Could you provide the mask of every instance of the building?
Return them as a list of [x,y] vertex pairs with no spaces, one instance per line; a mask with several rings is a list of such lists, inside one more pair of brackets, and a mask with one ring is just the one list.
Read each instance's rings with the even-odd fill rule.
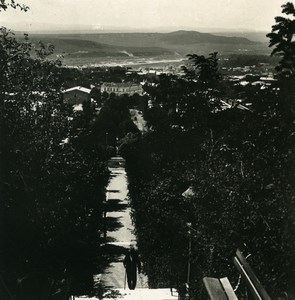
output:
[[103,83],[101,87],[101,93],[105,92],[111,94],[109,93],[114,93],[118,95],[129,94],[127,95],[132,95],[136,93],[137,93],[140,95],[144,94],[143,93],[143,90],[141,85],[140,84],[130,83]]
[[81,104],[86,101],[90,100],[90,95],[91,89],[86,88],[81,86],[77,86],[73,87],[63,91],[63,98],[64,102],[73,105],[77,105]]

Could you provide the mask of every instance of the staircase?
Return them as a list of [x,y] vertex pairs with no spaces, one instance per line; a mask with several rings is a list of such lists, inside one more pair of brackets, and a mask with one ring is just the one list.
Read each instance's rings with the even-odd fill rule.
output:
[[[107,200],[109,204],[114,203],[121,208],[115,211],[108,211],[106,215],[107,218],[113,220],[117,224],[117,228],[109,231],[108,230],[106,236],[107,240],[105,244],[117,247],[128,248],[130,244],[136,244],[136,238],[133,233],[134,229],[130,215],[131,210],[129,206],[128,195],[128,190],[127,175],[125,171],[125,162],[123,158],[119,157],[113,157],[109,162],[109,168],[111,172],[110,181],[107,190]],[[104,294],[104,299],[142,300],[177,300],[178,298],[177,292],[174,292],[172,297],[169,289],[148,289],[148,280],[146,276],[138,273],[137,280],[136,290],[129,290],[126,282],[125,271],[123,264],[124,255],[121,256],[114,258],[109,264],[103,274],[98,274],[93,280],[97,283],[101,282],[108,292]],[[99,300],[95,297],[90,298],[86,296],[72,296],[70,300]]]
[[[112,299],[133,300],[177,300],[179,295],[175,292],[173,292],[173,296],[171,295],[170,290],[171,289],[154,289],[142,288],[140,289],[131,290],[125,289],[117,289],[112,292],[113,293],[107,294],[106,294],[104,299]],[[99,300],[96,298],[79,297],[79,298],[76,297],[69,300]]]

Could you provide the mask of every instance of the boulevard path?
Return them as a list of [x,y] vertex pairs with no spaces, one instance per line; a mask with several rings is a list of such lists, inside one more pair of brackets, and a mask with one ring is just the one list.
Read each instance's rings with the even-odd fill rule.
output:
[[[97,282],[101,282],[109,291],[113,290],[113,294],[106,294],[104,299],[137,300],[178,300],[177,291],[171,296],[169,289],[149,289],[147,277],[142,274],[138,276],[137,284],[135,290],[129,290],[126,282],[125,284],[125,270],[123,264],[124,252],[129,248],[130,244],[136,245],[136,238],[133,233],[134,227],[132,223],[130,215],[131,211],[128,199],[128,184],[127,177],[124,166],[124,159],[115,157],[110,160],[109,168],[111,172],[111,178],[107,190],[107,205],[108,209],[106,217],[109,226],[106,235],[106,247],[117,249],[112,257],[108,266],[103,274],[98,275]],[[83,297],[74,297],[71,299],[80,300],[99,300],[94,297],[90,298],[81,296]]]
[[[113,231],[107,231],[107,244],[128,249],[132,243],[132,245],[136,245],[136,238],[133,233],[134,227],[132,223],[130,214],[131,212],[128,199],[128,184],[125,169],[123,165],[124,159],[116,157],[111,159],[110,163],[111,179],[107,188],[107,206],[110,208],[106,215],[109,224],[114,224],[115,229],[110,229]],[[102,275],[101,280],[105,287],[120,289],[124,289],[124,285],[128,289],[125,282],[125,270],[123,263],[124,256],[123,254],[113,260]],[[138,277],[137,288],[148,288],[147,277],[141,274]],[[111,210],[113,206],[115,210]]]

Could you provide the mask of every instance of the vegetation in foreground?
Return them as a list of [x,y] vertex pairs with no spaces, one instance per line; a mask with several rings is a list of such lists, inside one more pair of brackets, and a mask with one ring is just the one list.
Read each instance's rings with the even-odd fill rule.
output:
[[[207,57],[192,54],[190,58],[192,69],[186,69],[186,78],[181,79],[170,76],[163,76],[157,85],[150,88],[154,106],[145,116],[151,130],[144,136],[130,136],[122,143],[121,152],[127,160],[130,194],[139,248],[150,284],[154,288],[181,285],[189,280],[191,299],[199,299],[205,296],[202,281],[203,276],[219,277],[228,276],[234,287],[239,286],[237,293],[241,298],[246,297],[232,262],[235,250],[239,248],[245,252],[258,277],[274,300],[285,293],[294,300],[294,240],[294,182],[292,178],[294,173],[293,133],[294,129],[294,60],[295,50],[292,41],[295,32],[290,19],[278,17],[269,36],[274,55],[279,53],[280,59],[277,68],[277,81],[269,86],[260,86],[254,89],[240,88],[223,79],[218,71],[217,56],[213,53]],[[228,110],[222,110],[222,100],[231,99],[251,100],[251,111],[238,105]],[[294,5],[288,2],[283,8],[283,12],[294,17],[295,13]],[[193,192],[187,196],[181,195],[190,187]],[[188,278],[188,261],[191,265]]]
[[[52,61],[47,58],[53,54],[53,46],[46,46],[41,42],[35,48],[26,34],[24,42],[19,42],[9,30],[1,27],[0,58],[1,73],[0,78],[0,133],[1,137],[0,154],[1,171],[0,236],[1,241],[0,250],[0,293],[1,299],[68,299],[71,294],[93,294],[93,275],[101,272],[106,263],[100,245],[102,241],[100,237],[104,228],[103,217],[105,191],[109,178],[109,173],[106,162],[115,152],[116,137],[121,137],[129,131],[136,133],[137,129],[130,119],[127,103],[130,99],[114,99],[105,95],[97,100],[106,102],[98,117],[93,103],[84,103],[82,112],[74,112],[72,108],[63,102],[60,91],[63,86],[63,69],[59,60]],[[1,1],[0,10],[6,9],[10,5],[15,9],[16,3]],[[20,6],[23,10],[28,8]]]
[[[237,246],[251,255],[250,260],[263,284],[275,299],[285,291],[294,298],[294,217],[293,153],[294,53],[292,21],[279,17],[269,37],[275,53],[282,56],[277,68],[277,82],[265,89],[237,89],[222,78],[218,71],[217,54],[206,56],[190,55],[191,67],[186,69],[186,77],[181,79],[171,76],[162,76],[157,86],[148,88],[155,106],[144,115],[151,129],[145,136],[140,135],[132,123],[128,121],[128,111],[125,105],[110,97],[99,118],[94,116],[94,109],[85,103],[83,113],[73,116],[60,99],[61,70],[59,62],[46,59],[54,50],[41,44],[32,59],[32,45],[27,38],[24,43],[17,42],[5,28],[1,29],[0,59],[2,71],[0,75],[1,145],[0,151],[1,173],[1,226],[0,237],[1,265],[0,290],[2,299],[68,299],[69,294],[85,292],[92,288],[92,271],[101,266],[97,231],[103,229],[102,216],[104,190],[108,180],[108,173],[105,162],[113,150],[107,148],[105,133],[109,130],[113,146],[118,135],[122,139],[121,151],[127,160],[130,193],[140,252],[151,287],[175,286],[188,281],[187,266],[190,261],[190,297],[199,299],[202,295],[201,277],[206,276],[228,276],[234,285],[238,282],[231,260]],[[252,99],[252,111],[235,108],[223,111],[221,100],[238,96],[243,99]],[[294,5],[287,3],[282,11],[294,17]],[[1,1],[0,9],[7,9],[6,4],[17,5],[12,1]],[[194,193],[186,198],[181,195],[189,186]],[[113,117],[110,111],[115,111],[113,122],[107,121]],[[84,283],[79,286],[79,274]],[[240,286],[238,293],[243,294]]]

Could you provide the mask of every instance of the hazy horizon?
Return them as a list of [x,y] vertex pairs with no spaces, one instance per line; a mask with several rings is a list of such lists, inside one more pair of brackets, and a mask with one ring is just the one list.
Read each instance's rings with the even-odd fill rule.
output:
[[8,27],[15,31],[38,32],[74,31],[119,32],[166,32],[180,30],[191,30],[205,32],[269,32],[274,22],[274,17],[281,14],[281,5],[287,1],[275,0],[271,3],[267,0],[209,0],[205,2],[201,0],[151,0],[147,1],[131,0],[84,0],[83,2],[75,0],[25,0],[21,1],[31,8],[27,13],[11,9],[1,13],[1,25]]
[[71,25],[58,27],[54,24],[42,24],[42,29],[38,28],[32,28],[32,27],[27,30],[22,29],[24,26],[20,24],[15,25],[15,23],[7,23],[6,27],[14,31],[18,32],[39,33],[50,34],[61,33],[59,34],[84,33],[166,33],[178,31],[194,31],[204,33],[209,33],[213,34],[218,33],[264,33],[270,32],[266,30],[262,31],[253,30],[245,28],[199,28],[177,27],[164,27],[152,28],[112,27],[106,27],[102,29],[93,29],[90,27],[85,26],[77,27]]

